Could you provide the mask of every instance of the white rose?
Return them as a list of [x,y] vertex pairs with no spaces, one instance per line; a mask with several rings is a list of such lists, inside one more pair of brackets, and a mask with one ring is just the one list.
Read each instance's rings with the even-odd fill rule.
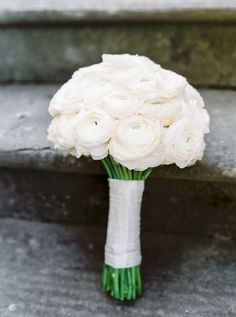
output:
[[109,153],[113,156],[116,161],[129,168],[131,168],[131,163],[134,170],[136,165],[141,169],[145,169],[149,167],[145,165],[145,161],[142,163],[146,166],[140,166],[141,159],[146,158],[150,154],[160,145],[161,139],[161,127],[158,121],[154,121],[148,118],[144,117],[140,115],[137,115],[121,120],[113,134],[110,142],[109,149]]
[[75,130],[78,117],[78,115],[70,114],[62,114],[64,115],[59,115],[54,118],[51,123],[48,129],[48,139],[52,142],[54,143],[55,148],[58,148],[68,152],[72,154],[74,154],[74,148],[76,141],[75,134]]
[[164,137],[163,141],[163,145],[165,149],[166,159],[167,164],[175,163],[178,167],[183,168],[187,166],[192,165],[198,160],[202,158],[205,146],[204,139],[204,134],[201,128],[200,130],[198,124],[196,121],[184,118],[174,123],[168,128],[165,129]]
[[83,106],[83,93],[85,88],[85,84],[82,82],[77,81],[76,79],[71,79],[63,85],[57,92],[52,99],[49,106],[49,113],[53,116],[55,116],[61,113],[70,113],[79,112]]
[[101,159],[107,156],[108,152],[108,143],[112,135],[114,127],[114,122],[110,116],[105,112],[101,110],[95,109],[94,110],[81,112],[79,115],[77,123],[75,132],[76,136],[76,152],[78,157],[82,155],[91,155],[95,159]]

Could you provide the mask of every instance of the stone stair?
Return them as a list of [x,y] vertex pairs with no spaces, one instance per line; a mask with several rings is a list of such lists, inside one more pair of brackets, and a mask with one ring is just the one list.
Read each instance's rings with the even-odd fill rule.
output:
[[[28,219],[94,225],[106,225],[108,202],[107,186],[105,173],[100,163],[87,159],[76,159],[54,150],[46,138],[48,125],[51,119],[47,110],[49,101],[54,92],[58,89],[58,85],[41,84],[19,85],[4,85],[0,89],[1,102],[0,115],[4,119],[0,128],[0,160],[1,176],[0,183],[2,195],[0,215],[6,217],[12,216]],[[206,100],[207,108],[211,117],[211,132],[206,139],[207,144],[206,151],[203,161],[192,167],[181,170],[173,166],[163,166],[155,169],[146,185],[146,191],[143,209],[143,228],[156,231],[191,233],[209,235],[213,236],[218,235],[235,236],[236,222],[236,203],[235,199],[236,189],[236,138],[234,132],[236,121],[236,109],[235,104],[236,92],[231,90],[221,90],[205,89],[200,91]],[[90,191],[91,186],[97,191]]]
[[105,238],[105,230],[87,227],[72,227],[54,224],[44,224],[19,220],[5,219],[0,221],[0,255],[1,259],[0,274],[0,307],[1,317],[9,317],[13,316],[22,317],[89,317],[94,315],[101,317],[114,315],[118,317],[128,316],[187,317],[235,317],[235,293],[236,283],[235,274],[236,252],[235,245],[229,241],[201,239],[192,237],[155,234],[146,232],[142,235],[144,295],[135,302],[124,303],[115,301],[101,293],[99,286],[100,282],[100,271],[103,261],[103,249]]
[[137,53],[145,55],[160,63],[164,67],[169,68],[186,76],[192,83],[203,86],[236,86],[236,58],[235,54],[236,44],[235,40],[236,36],[235,24],[236,20],[236,4],[235,0],[220,1],[210,0],[185,1],[181,0],[157,1],[153,0],[125,0],[101,1],[97,0],[81,1],[77,0],[69,1],[64,0],[56,1],[40,0],[36,1],[20,0],[11,0],[0,3],[0,40],[1,44],[0,57],[0,81],[65,81],[76,68],[98,62],[103,52],[118,53]]
[[[96,0],[84,1],[44,1],[10,0],[0,4],[0,192],[0,257],[0,317],[32,317],[77,316],[116,316],[214,317],[236,317],[235,295],[236,291],[235,281],[236,193],[236,77],[235,73],[236,59],[236,1],[168,1],[162,2],[151,0],[115,0],[110,3]],[[211,132],[206,138],[207,146],[204,159],[192,167],[181,170],[173,166],[156,168],[146,183],[142,219],[144,267],[144,296],[134,304],[124,304],[116,303],[99,292],[99,277],[103,257],[104,231],[107,219],[108,197],[106,176],[100,163],[85,159],[77,160],[54,150],[46,139],[46,129],[51,119],[47,111],[48,102],[59,86],[57,82],[67,80],[78,67],[98,62],[102,52],[126,52],[143,54],[184,75],[194,84],[200,87],[211,117]]]

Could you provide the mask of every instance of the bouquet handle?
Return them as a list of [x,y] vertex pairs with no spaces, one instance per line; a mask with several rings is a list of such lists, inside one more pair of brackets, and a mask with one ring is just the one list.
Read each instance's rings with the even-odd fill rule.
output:
[[110,196],[107,236],[105,248],[105,263],[103,271],[102,283],[102,287],[104,291],[111,293],[111,295],[118,299],[134,299],[141,294],[142,287],[140,269],[141,260],[140,237],[140,223],[141,205],[144,188],[144,180],[131,180],[109,179],[109,198]]

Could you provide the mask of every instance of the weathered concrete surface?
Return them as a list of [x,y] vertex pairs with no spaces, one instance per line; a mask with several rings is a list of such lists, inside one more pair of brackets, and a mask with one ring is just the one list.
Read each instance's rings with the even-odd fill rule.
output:
[[232,241],[208,240],[167,235],[158,235],[150,233],[142,234],[143,270],[144,294],[134,303],[121,303],[113,300],[100,292],[99,287],[105,237],[105,232],[97,229],[43,224],[23,221],[1,220],[0,225],[0,254],[1,258],[0,277],[0,309],[1,317],[90,317],[95,315],[99,317],[117,316],[180,317],[232,317],[236,315],[235,297],[236,289],[236,250],[235,245]]
[[192,83],[202,86],[211,86],[236,87],[236,53],[236,29],[235,24],[229,23],[222,24],[212,23],[185,23],[181,24],[175,23],[150,23],[145,24],[139,23],[112,23],[108,25],[103,24],[73,25],[50,25],[13,26],[0,28],[0,81],[66,81],[77,68],[99,62],[103,53],[127,53],[145,55],[167,68],[171,69],[187,77]]
[[96,0],[84,1],[76,0],[70,1],[62,0],[58,1],[50,0],[31,1],[25,0],[11,0],[0,3],[0,23],[4,24],[15,23],[30,23],[58,22],[105,21],[148,21],[152,20],[159,21],[200,21],[235,21],[236,15],[236,0],[227,0],[223,2],[220,0],[190,0],[186,1],[180,0],[169,0],[165,1],[147,0],[120,0],[104,1]]
[[[26,170],[0,169],[0,217],[9,217],[58,223],[93,225],[105,228],[107,222],[108,204],[108,184],[105,176],[91,176],[74,173],[48,172]],[[236,237],[236,184],[217,182],[154,179],[150,179],[146,182],[142,208],[142,228],[161,233],[183,233],[191,236],[196,235],[216,237]]]
[[[77,172],[88,175],[104,175],[104,172],[99,162],[95,162],[90,159],[82,159],[78,160],[73,157],[68,157],[61,153],[52,149],[50,144],[46,139],[48,125],[51,119],[47,111],[49,100],[58,88],[58,86],[52,85],[9,85],[0,87],[0,115],[1,119],[0,134],[0,167],[15,167],[35,169],[42,169],[58,171],[70,171]],[[236,92],[227,90],[200,90],[205,99],[211,119],[211,132],[206,138],[207,145],[204,159],[199,163],[194,166],[182,170],[174,166],[163,166],[155,169],[153,173],[153,177],[166,178],[179,178],[195,180],[203,180],[236,181],[236,136],[235,132],[236,116],[236,109],[235,104]]]
[[158,2],[154,0],[114,0],[111,2],[107,1],[91,0],[88,2],[82,2],[79,0],[72,0],[69,2],[66,0],[54,1],[56,0],[39,0],[32,2],[27,1],[29,0],[9,0],[6,2],[1,2],[0,6],[0,10],[4,12],[5,11],[21,12],[24,11],[49,11],[47,10],[64,11],[65,9],[72,10],[81,10],[88,11],[93,10],[102,11],[115,12],[123,10],[138,11],[159,10],[161,11],[170,10],[193,9],[191,10],[200,9],[218,8],[221,9],[236,9],[236,0],[226,0],[223,2],[220,0],[188,0],[187,2],[183,0],[167,0],[163,2],[161,1]]

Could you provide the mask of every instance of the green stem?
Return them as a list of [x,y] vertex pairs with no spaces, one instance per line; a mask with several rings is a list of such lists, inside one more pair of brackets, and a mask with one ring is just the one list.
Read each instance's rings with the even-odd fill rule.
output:
[[108,174],[109,178],[113,178],[113,177],[110,167],[109,167],[106,159],[103,159],[102,162],[104,166],[106,171]]
[[117,299],[122,300],[134,300],[137,296],[141,295],[142,289],[141,280],[140,265],[129,268],[125,268],[115,269],[108,265],[104,264],[102,278],[102,290],[110,294]]
[[110,156],[108,156],[102,160],[102,162],[108,174],[109,178],[115,179],[130,180],[146,180],[147,178],[150,174],[153,168],[149,168],[143,171],[131,170],[115,161],[113,157],[109,155]]

